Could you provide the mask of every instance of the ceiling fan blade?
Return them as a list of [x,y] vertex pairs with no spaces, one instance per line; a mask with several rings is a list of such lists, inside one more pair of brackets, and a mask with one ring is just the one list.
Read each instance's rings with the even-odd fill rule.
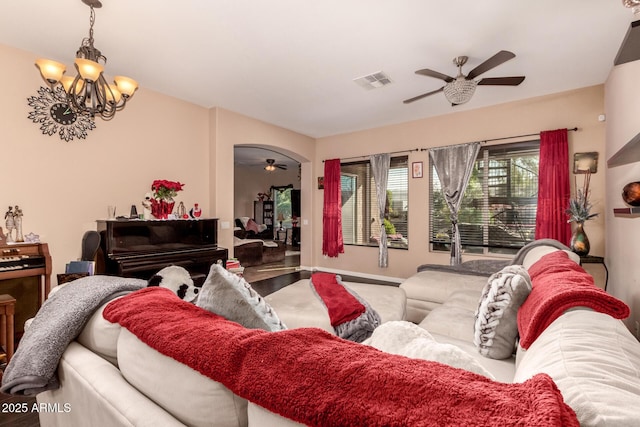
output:
[[446,82],[450,82],[454,80],[454,78],[452,77],[436,71],[428,69],[420,69],[422,70],[418,70],[414,73],[426,76],[440,79],[445,81]]
[[408,104],[410,103],[426,97],[434,94],[443,91],[444,87],[440,88],[440,89],[430,92],[408,99],[403,101],[403,103]]
[[287,170],[287,166],[285,165],[276,164],[275,166],[280,169],[285,170]]
[[480,80],[477,84],[480,85],[498,85],[513,86],[517,86],[525,80],[525,76],[515,76],[513,77],[507,77],[485,78]]
[[502,50],[490,58],[485,61],[469,72],[466,79],[473,79],[478,76],[490,70],[515,57],[513,53],[508,51]]

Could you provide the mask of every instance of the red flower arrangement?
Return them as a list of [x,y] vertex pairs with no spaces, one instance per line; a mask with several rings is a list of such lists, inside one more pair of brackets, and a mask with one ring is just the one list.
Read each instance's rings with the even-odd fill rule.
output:
[[177,196],[177,192],[182,190],[185,184],[178,182],[171,181],[165,180],[155,180],[152,184],[151,188],[154,193],[154,198],[161,200],[169,200],[176,196]]

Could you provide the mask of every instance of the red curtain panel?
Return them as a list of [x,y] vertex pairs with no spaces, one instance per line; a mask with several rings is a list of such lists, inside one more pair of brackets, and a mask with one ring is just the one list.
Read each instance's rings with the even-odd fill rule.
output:
[[324,162],[324,194],[323,217],[323,243],[322,250],[323,254],[332,257],[338,257],[338,253],[344,253],[344,246],[342,230],[341,207],[340,159],[331,159]]
[[568,132],[566,128],[549,131],[541,131],[540,138],[539,179],[538,200],[536,220],[536,239],[549,238],[555,239],[569,246],[571,235],[571,228],[566,213],[570,197],[568,138]]

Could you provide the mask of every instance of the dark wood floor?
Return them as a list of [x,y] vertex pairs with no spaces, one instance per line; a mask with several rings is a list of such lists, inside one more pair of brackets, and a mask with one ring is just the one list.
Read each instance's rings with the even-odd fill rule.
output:
[[[256,291],[264,297],[284,287],[303,279],[307,279],[311,276],[312,272],[293,268],[283,268],[295,266],[296,259],[290,259],[284,267],[257,266],[251,271],[245,270],[247,280]],[[40,427],[37,411],[32,411],[32,406],[36,403],[35,398],[27,397],[20,397],[12,396],[0,393],[0,427]],[[399,286],[396,283],[369,279],[353,276],[342,275],[343,281]],[[22,404],[26,404],[28,409],[26,412],[19,412],[15,410],[17,408],[21,409],[25,406]],[[259,278],[265,276],[275,276],[263,279]]]
[[35,398],[29,397],[21,397],[11,396],[4,394],[0,394],[0,427],[39,427],[40,425],[37,411],[32,410],[33,406],[36,402]]

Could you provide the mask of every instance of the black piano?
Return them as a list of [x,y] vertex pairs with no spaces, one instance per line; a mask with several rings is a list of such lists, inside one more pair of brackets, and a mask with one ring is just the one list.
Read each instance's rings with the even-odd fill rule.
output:
[[209,219],[149,220],[128,219],[97,220],[97,229],[101,236],[101,243],[96,264],[97,274],[115,275],[125,277],[134,277],[146,280],[161,269],[170,265],[182,266],[190,272],[196,285],[201,285],[207,275],[212,264],[220,261],[224,264],[228,257],[228,250],[217,246],[217,218]]

